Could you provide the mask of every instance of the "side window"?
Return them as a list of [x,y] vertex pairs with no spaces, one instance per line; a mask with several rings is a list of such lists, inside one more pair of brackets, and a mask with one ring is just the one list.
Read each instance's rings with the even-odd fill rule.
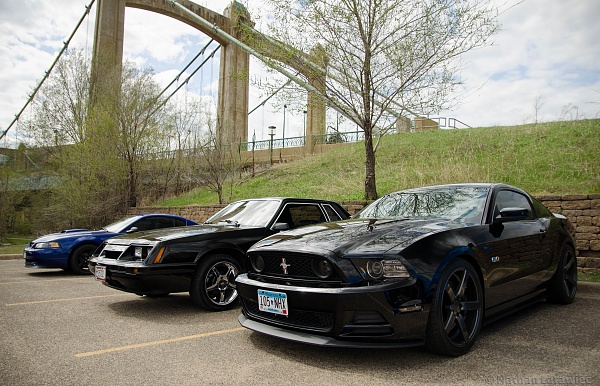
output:
[[276,222],[281,223],[287,223],[290,225],[290,229],[302,226],[324,222],[325,218],[318,205],[304,204],[288,204],[286,206]]
[[173,219],[174,225],[172,226],[178,227],[182,226],[186,226],[186,222],[183,220],[177,219]]
[[535,213],[532,208],[527,197],[522,194],[512,191],[506,190],[502,190],[497,193],[495,201],[494,216],[495,218],[502,209],[509,208],[523,208],[528,209],[529,213],[529,218],[531,219],[535,218]]
[[144,231],[148,230],[154,228],[152,228],[153,218],[145,218],[140,220],[133,224],[130,228],[134,227],[137,228],[137,231]]
[[153,229],[163,228],[172,227],[174,226],[174,222],[172,218],[162,217],[156,217],[154,223],[154,227]]
[[534,198],[532,198],[533,205],[538,218],[551,217],[552,217],[552,213],[539,201]]
[[335,211],[335,210],[332,206],[328,204],[324,204],[323,206],[331,222],[332,221],[336,221],[344,219]]

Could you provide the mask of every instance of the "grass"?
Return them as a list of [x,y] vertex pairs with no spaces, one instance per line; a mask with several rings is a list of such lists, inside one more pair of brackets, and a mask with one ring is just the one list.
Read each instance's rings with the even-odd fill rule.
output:
[[20,236],[12,236],[6,237],[2,239],[2,243],[0,245],[0,255],[11,254],[22,254],[24,249],[28,242],[36,238],[32,236],[24,236],[18,235]]
[[595,271],[597,272],[585,272],[587,273],[582,272],[578,272],[578,281],[587,282],[591,282],[600,283],[600,271]]
[[[534,195],[551,194],[581,194],[600,193],[600,119],[563,122],[555,122],[517,126],[428,131],[384,136],[376,154],[377,191],[379,195],[411,187],[458,182],[503,182],[523,188]],[[243,198],[267,196],[290,196],[328,199],[338,201],[363,199],[364,193],[364,144],[360,142],[290,163],[278,165],[255,177],[237,181],[223,193],[228,202]],[[190,193],[154,204],[158,206],[176,206],[194,204],[212,204],[218,202],[216,193],[201,188]]]

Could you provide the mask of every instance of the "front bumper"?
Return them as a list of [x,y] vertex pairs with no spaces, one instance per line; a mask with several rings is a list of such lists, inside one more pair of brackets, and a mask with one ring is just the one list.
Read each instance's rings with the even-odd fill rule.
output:
[[188,292],[190,287],[193,274],[195,269],[195,265],[186,264],[172,265],[165,265],[161,264],[153,265],[146,265],[141,262],[117,262],[112,259],[94,259],[89,262],[89,271],[95,275],[96,266],[99,265],[106,267],[106,279],[102,281],[104,285],[119,290],[126,292],[135,293],[141,295],[160,295],[169,293]]
[[[238,319],[241,325],[252,330],[288,340],[317,345],[347,347],[411,347],[423,345],[428,316],[429,305],[421,302],[419,284],[416,279],[409,279],[398,282],[370,286],[325,288],[293,286],[267,283],[251,279],[244,273],[236,278],[236,288],[241,299],[242,313]],[[268,313],[259,310],[258,303],[258,289],[286,293],[289,312],[287,316]]]
[[61,248],[51,249],[52,248],[44,249],[25,248],[23,254],[25,261],[25,267],[30,268],[57,268],[66,269],[68,265],[68,257],[69,253]]

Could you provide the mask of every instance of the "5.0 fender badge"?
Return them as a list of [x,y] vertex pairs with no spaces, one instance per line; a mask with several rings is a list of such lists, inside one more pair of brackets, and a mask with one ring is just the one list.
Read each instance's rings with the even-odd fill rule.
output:
[[495,263],[495,262],[499,262],[500,258],[499,256],[492,256],[491,259],[491,261]]

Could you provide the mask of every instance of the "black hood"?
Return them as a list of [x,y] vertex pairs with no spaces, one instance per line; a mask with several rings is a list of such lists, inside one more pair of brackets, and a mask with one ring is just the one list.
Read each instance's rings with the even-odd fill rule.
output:
[[446,219],[431,219],[423,220],[407,219],[403,220],[375,219],[353,219],[314,225],[280,233],[269,237],[256,243],[249,251],[291,251],[307,253],[324,254],[332,252],[341,257],[363,257],[367,255],[380,256],[392,249],[400,250],[419,240],[432,234],[464,226],[464,224],[452,222]]
[[232,232],[244,229],[251,229],[249,228],[237,227],[234,225],[196,225],[192,226],[166,228],[148,231],[134,233],[110,239],[109,243],[120,244],[129,244],[135,241],[136,242],[167,242],[171,240],[179,240],[199,237],[205,235],[227,232]]

